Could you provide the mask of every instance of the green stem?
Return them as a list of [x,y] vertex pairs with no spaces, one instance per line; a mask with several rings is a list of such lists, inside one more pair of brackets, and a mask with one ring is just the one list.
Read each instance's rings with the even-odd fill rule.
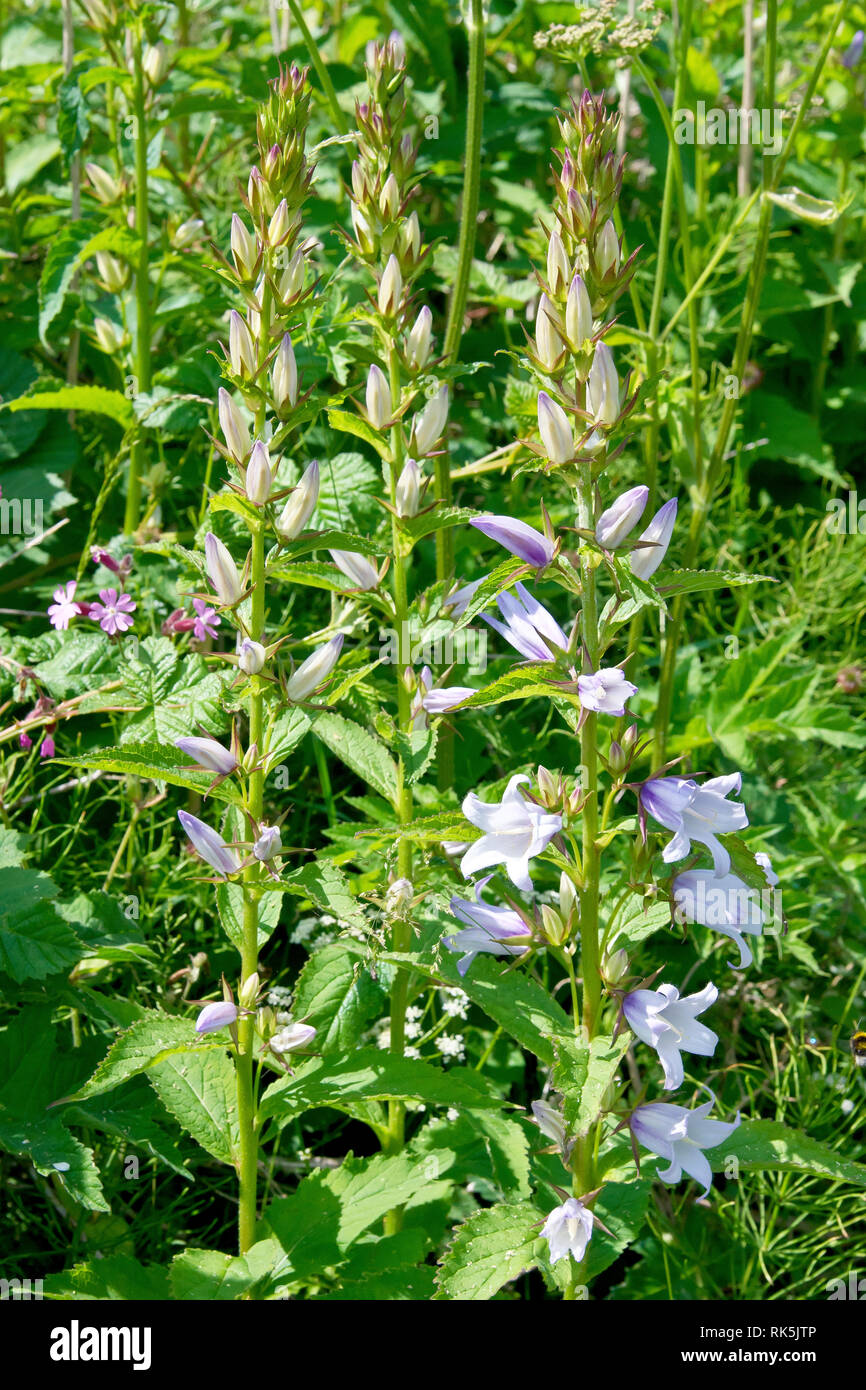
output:
[[334,123],[339,134],[346,135],[348,129],[345,117],[340,107],[334,86],[316,43],[307,25],[301,8],[296,0],[287,0],[293,17],[298,26],[315,70],[325,94]]
[[[584,711],[585,716],[581,731],[581,790],[586,799],[581,812],[582,838],[582,886],[580,892],[581,971],[583,980],[582,1023],[588,1040],[592,1039],[597,1029],[601,997],[601,982],[599,966],[599,894],[600,858],[597,844],[598,828],[598,789],[597,718],[596,713]],[[593,672],[598,668],[599,654],[598,611],[595,557],[588,549],[581,554],[582,618],[582,638],[586,655],[585,665]],[[592,463],[586,462],[580,465],[578,488],[579,527],[592,531],[595,523],[593,499]]]
[[[147,134],[145,100],[145,83],[142,62],[142,29],[138,27],[135,34],[133,52],[133,122],[135,153],[135,229],[139,240],[138,259],[135,276],[136,315],[135,358],[136,394],[146,394],[151,389],[151,301],[149,277],[149,220],[148,197]],[[132,444],[124,526],[126,534],[133,534],[139,524],[141,500],[141,477],[145,460],[145,446],[140,434]]]

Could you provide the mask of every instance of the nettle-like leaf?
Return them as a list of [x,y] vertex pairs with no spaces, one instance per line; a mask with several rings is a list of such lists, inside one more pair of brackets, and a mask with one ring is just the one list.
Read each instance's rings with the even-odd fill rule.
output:
[[335,755],[370,786],[395,806],[397,799],[397,766],[382,742],[374,735],[357,723],[335,712],[328,711],[314,714],[311,718],[313,732],[325,745]]
[[[58,756],[57,761],[65,765],[133,776],[163,784],[185,788],[203,795],[208,792],[215,780],[213,773],[197,768],[177,748],[156,743],[141,743],[131,742],[122,746],[98,749],[74,756]],[[217,801],[240,805],[241,797],[237,783],[230,778],[220,782],[209,794]]]
[[499,1205],[481,1210],[460,1226],[442,1261],[437,1278],[440,1298],[458,1301],[485,1301],[490,1299],[506,1284],[537,1266],[543,1244],[538,1235],[543,1218],[535,1207],[527,1203]]
[[556,1059],[553,1075],[553,1087],[563,1095],[563,1114],[568,1132],[573,1136],[583,1136],[600,1116],[606,1093],[616,1077],[622,1059],[632,1039],[630,1033],[624,1033],[615,1041],[600,1035],[589,1043],[573,1036],[557,1036],[552,1040]]
[[316,1050],[324,1054],[343,1052],[354,1047],[372,1020],[381,1015],[386,1005],[387,995],[380,982],[374,979],[368,966],[350,942],[340,941],[326,946],[314,953],[302,969],[294,991],[293,1011],[296,1018],[309,1018],[317,1029]]
[[235,1066],[226,1051],[210,1049],[206,1052],[195,1052],[168,1056],[148,1068],[148,1078],[162,1103],[188,1134],[212,1156],[227,1164],[238,1163],[239,1143]]
[[730,1172],[732,1163],[745,1170],[791,1171],[805,1173],[866,1188],[866,1164],[840,1156],[834,1149],[779,1121],[763,1120],[744,1120],[724,1143],[707,1152],[714,1172]]
[[0,971],[19,983],[33,979],[41,980],[53,974],[68,970],[88,952],[80,937],[64,919],[54,901],[58,892],[53,882],[43,873],[14,865],[0,870]]
[[71,1095],[55,1098],[56,1103],[76,1103],[111,1090],[173,1055],[188,1055],[198,1051],[222,1053],[228,1043],[197,1035],[192,1019],[182,1019],[150,1009],[117,1038],[89,1080]]

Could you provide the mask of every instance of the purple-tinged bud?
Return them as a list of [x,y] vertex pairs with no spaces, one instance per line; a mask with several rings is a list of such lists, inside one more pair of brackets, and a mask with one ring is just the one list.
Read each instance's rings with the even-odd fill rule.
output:
[[603,512],[596,526],[595,537],[601,547],[609,551],[614,550],[621,544],[643,515],[649,495],[648,487],[641,485],[631,489],[617,498],[613,504]]
[[246,637],[238,649],[238,663],[239,669],[249,676],[259,674],[264,667],[267,655],[265,646]]
[[473,519],[470,524],[489,538],[497,542],[510,552],[540,570],[550,563],[554,554],[554,543],[544,535],[525,523],[507,516],[490,515]]
[[575,453],[575,446],[571,426],[563,408],[542,390],[538,397],[538,425],[544,447],[551,462],[561,465],[572,460]]
[[642,580],[647,580],[657,569],[663,560],[670,543],[677,513],[678,502],[676,498],[670,500],[661,507],[639,539],[645,542],[652,542],[648,547],[633,550],[630,557],[632,573]]
[[175,740],[176,746],[201,766],[222,776],[229,776],[236,770],[238,763],[234,754],[212,738],[191,736]]
[[864,49],[864,31],[861,29],[856,32],[848,48],[841,59],[842,65],[851,70],[858,66],[862,57]]
[[205,558],[208,577],[222,604],[230,607],[239,601],[243,592],[240,578],[236,565],[225,545],[212,533],[207,533],[205,541]]
[[261,440],[257,440],[253,447],[247,467],[245,478],[245,491],[248,499],[255,507],[262,507],[269,500],[272,484],[272,471],[267,447]]
[[206,1005],[201,1011],[197,1020],[195,1030],[197,1034],[203,1035],[218,1031],[237,1022],[239,1015],[239,1010],[237,1006],[229,1001],[221,1001]]
[[316,1035],[317,1030],[310,1025],[295,1023],[285,1027],[270,1040],[270,1046],[272,1050],[280,1055],[298,1050],[308,1046]]
[[290,701],[299,702],[309,697],[329,676],[337,663],[343,643],[343,635],[339,634],[327,643],[320,647],[297,668],[287,685],[287,694]]
[[240,867],[240,862],[234,849],[211,827],[186,811],[178,811],[178,817],[195,850],[207,863],[219,873],[227,877],[237,873]]
[[264,862],[269,860],[281,852],[281,832],[278,826],[263,827],[253,847],[253,853],[256,859]]
[[297,485],[287,500],[279,517],[276,522],[276,529],[282,541],[293,540],[305,529],[315,509],[319,493],[319,469],[317,461],[313,460],[308,466]]

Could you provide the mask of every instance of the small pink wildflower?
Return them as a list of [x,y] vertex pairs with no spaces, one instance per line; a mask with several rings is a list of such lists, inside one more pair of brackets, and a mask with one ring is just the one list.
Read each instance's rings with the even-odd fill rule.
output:
[[77,585],[76,581],[72,580],[58,587],[53,593],[54,603],[49,606],[47,610],[51,625],[58,631],[64,631],[68,629],[70,620],[79,615],[79,606],[74,600]]
[[193,632],[194,640],[202,642],[208,637],[217,638],[217,627],[221,621],[219,614],[202,599],[194,598],[192,603],[197,615],[194,621]]
[[90,604],[90,617],[99,622],[100,627],[109,635],[122,634],[133,626],[132,614],[137,606],[130,596],[123,594],[119,595],[114,588],[99,591],[100,602]]

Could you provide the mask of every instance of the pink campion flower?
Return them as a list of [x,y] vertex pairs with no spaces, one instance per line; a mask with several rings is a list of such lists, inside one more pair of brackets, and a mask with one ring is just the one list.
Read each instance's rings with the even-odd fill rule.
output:
[[47,612],[51,624],[57,631],[64,631],[68,629],[71,619],[79,615],[79,606],[74,600],[75,593],[77,588],[77,582],[73,580],[58,587],[53,593],[54,603],[48,607]]
[[193,625],[193,637],[195,641],[202,642],[208,637],[216,639],[217,635],[216,629],[220,625],[221,619],[220,615],[202,599],[193,598],[193,606],[197,615]]
[[50,734],[43,739],[39,751],[40,758],[45,759],[49,759],[54,757],[56,753],[56,746],[53,738]]
[[131,555],[127,554],[118,561],[105,549],[98,547],[91,547],[91,559],[95,566],[102,566],[125,578],[132,570],[133,560]]
[[129,595],[117,593],[114,588],[100,591],[100,602],[91,604],[89,617],[99,623],[100,627],[110,636],[122,634],[133,626],[132,614],[137,606]]
[[19,747],[25,751],[29,751],[32,747],[32,740],[26,732],[22,732],[19,736]]

